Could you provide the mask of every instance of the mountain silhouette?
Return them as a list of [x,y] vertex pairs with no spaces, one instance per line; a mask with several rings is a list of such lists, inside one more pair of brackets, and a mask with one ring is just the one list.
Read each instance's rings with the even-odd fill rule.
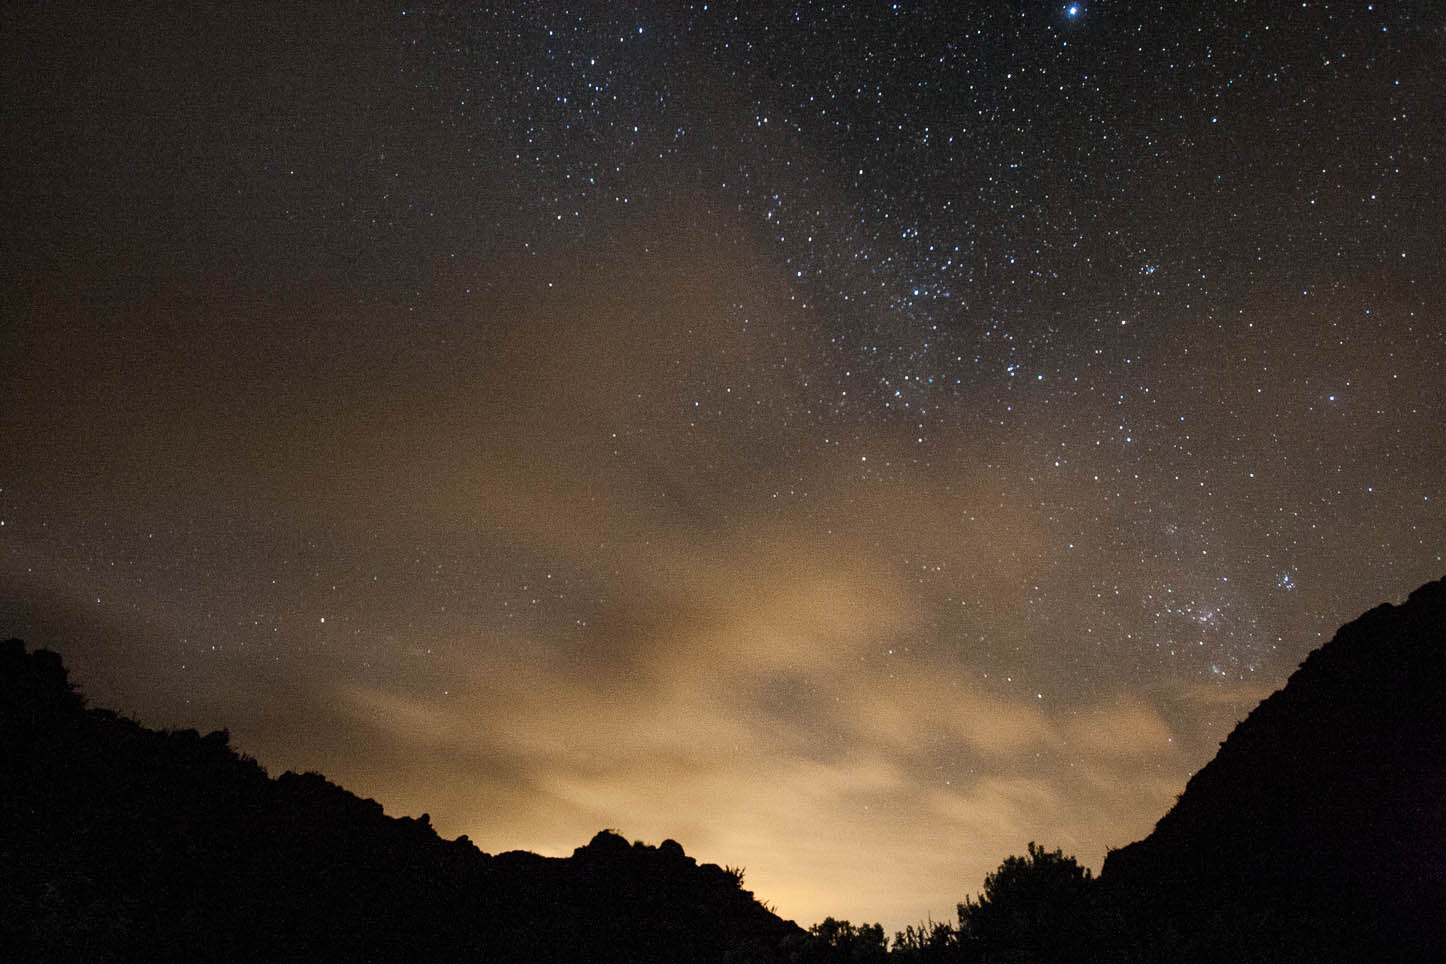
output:
[[0,645],[0,960],[49,962],[212,961],[758,962],[785,960],[784,945],[802,939],[801,928],[774,915],[741,886],[742,872],[694,861],[672,840],[651,847],[603,830],[567,859],[517,852],[488,856],[464,839],[445,841],[431,828],[428,818],[388,818],[376,802],[355,796],[314,773],[286,773],[272,780],[256,762],[231,750],[227,732],[156,732],[107,710],[87,709],[56,654],[9,640]]
[[1401,606],[1381,605],[1340,629],[1331,641],[1309,655],[1283,688],[1262,702],[1238,725],[1147,838],[1108,854],[1099,881],[1139,943],[1182,960],[1439,960],[1446,950],[1446,583],[1445,579],[1419,588]]
[[[883,933],[830,919],[809,932],[777,917],[742,887],[742,872],[692,860],[674,840],[652,847],[604,830],[568,858],[482,853],[465,838],[446,842],[422,818],[396,818],[312,772],[270,778],[257,762],[232,750],[227,732],[153,731],[105,709],[87,709],[56,653],[0,643],[0,960],[63,962],[195,961],[572,962],[853,962],[884,959]],[[1344,627],[1239,724],[1147,838],[1110,853],[1094,881],[1063,855],[1031,844],[1029,858],[1007,859],[978,902],[960,906],[960,929],[933,924],[896,943],[891,956],[907,961],[1311,962],[1440,960],[1446,941],[1446,591],[1445,580],[1422,586],[1401,606],[1379,606]]]

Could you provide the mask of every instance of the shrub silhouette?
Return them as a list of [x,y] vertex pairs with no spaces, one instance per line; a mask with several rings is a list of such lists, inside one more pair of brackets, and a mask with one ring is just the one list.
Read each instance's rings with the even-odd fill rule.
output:
[[907,925],[904,930],[896,933],[890,952],[890,959],[911,964],[941,964],[962,960],[962,953],[958,931],[947,923],[930,921],[916,925]]
[[855,926],[847,920],[838,920],[830,916],[810,928],[806,935],[801,935],[790,942],[789,961],[798,964],[871,964],[888,961],[888,949],[882,926],[876,923]]

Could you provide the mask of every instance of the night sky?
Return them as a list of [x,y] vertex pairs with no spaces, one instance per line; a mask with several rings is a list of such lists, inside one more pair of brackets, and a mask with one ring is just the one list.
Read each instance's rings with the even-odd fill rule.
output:
[[1097,868],[1107,849],[1143,837],[1242,716],[1345,620],[1443,574],[1446,447],[1446,14],[1437,3],[527,3],[492,8],[221,3],[107,10],[8,2],[0,15],[3,332],[0,365],[0,633],[60,650],[89,699],[158,727],[221,728],[272,772],[309,769],[486,849],[568,854],[603,827],[747,869],[746,886],[797,920],[943,921],[1002,859],[1035,839]]

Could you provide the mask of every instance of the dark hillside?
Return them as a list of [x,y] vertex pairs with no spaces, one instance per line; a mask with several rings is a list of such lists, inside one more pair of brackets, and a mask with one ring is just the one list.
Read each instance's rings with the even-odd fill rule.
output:
[[1109,854],[1100,883],[1145,933],[1198,937],[1212,958],[1273,942],[1301,957],[1435,959],[1446,937],[1446,580],[1422,586],[1401,606],[1381,605],[1340,629],[1332,641],[1311,654],[1282,689],[1264,701],[1241,722],[1147,838]]
[[487,856],[466,841],[441,840],[426,819],[387,818],[377,802],[358,798],[314,773],[269,777],[256,762],[231,750],[226,732],[155,732],[105,710],[86,710],[57,655],[8,640],[0,648],[0,959],[64,961],[766,961],[780,959],[782,942],[802,933],[755,901],[736,872],[692,860],[672,840],[652,848],[604,831],[565,860],[520,853]]

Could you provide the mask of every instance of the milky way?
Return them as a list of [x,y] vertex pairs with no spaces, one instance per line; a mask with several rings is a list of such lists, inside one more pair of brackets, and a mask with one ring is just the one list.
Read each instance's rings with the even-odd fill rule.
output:
[[896,4],[377,6],[346,12],[239,7],[119,16],[10,4],[4,14],[4,332],[0,467],[0,632],[59,649],[90,698],[158,726],[224,727],[271,771],[310,769],[485,848],[568,853],[603,826],[748,870],[748,886],[799,921],[944,919],[1001,859],[1035,839],[1091,863],[1147,832],[1233,724],[1347,618],[1442,575],[1446,243],[1437,209],[1446,144],[1446,20],[1432,4]]

